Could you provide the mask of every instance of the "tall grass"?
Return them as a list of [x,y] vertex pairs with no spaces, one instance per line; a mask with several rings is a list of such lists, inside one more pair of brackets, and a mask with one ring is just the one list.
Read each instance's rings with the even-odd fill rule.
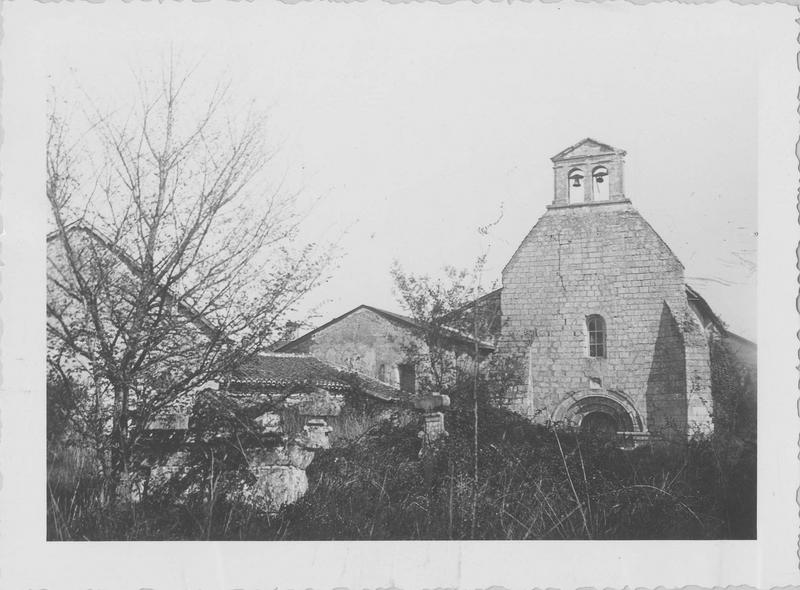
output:
[[[745,482],[754,474],[754,448],[734,462],[721,461],[712,439],[688,444],[623,451],[612,442],[601,438],[582,438],[575,433],[537,426],[491,411],[483,411],[484,433],[480,435],[480,478],[477,491],[472,489],[469,444],[469,414],[455,411],[448,414],[450,436],[436,455],[433,479],[427,482],[417,456],[418,446],[413,440],[414,428],[388,429],[366,442],[326,453],[308,468],[314,484],[309,494],[282,516],[287,522],[287,537],[303,539],[675,539],[752,538],[755,532],[755,495]],[[743,485],[735,500],[725,495],[722,484]],[[472,498],[477,499],[476,522],[472,522]]]
[[343,413],[335,424],[333,448],[319,452],[308,469],[309,493],[297,503],[271,515],[238,493],[247,478],[246,471],[220,468],[210,480],[208,469],[189,491],[151,490],[138,505],[105,501],[101,480],[89,470],[82,470],[78,455],[54,463],[48,509],[48,540],[105,539],[268,539],[692,539],[755,538],[755,445],[711,439],[623,451],[613,441],[537,425],[497,408],[482,407],[478,462],[481,475],[476,489],[472,477],[472,410],[456,407],[446,413],[448,436],[427,459],[420,459],[419,422],[404,417],[376,422],[374,414]]

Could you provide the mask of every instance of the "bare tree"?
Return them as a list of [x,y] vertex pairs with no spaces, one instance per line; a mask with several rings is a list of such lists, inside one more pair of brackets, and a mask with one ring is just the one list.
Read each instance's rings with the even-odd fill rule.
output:
[[265,121],[251,110],[233,111],[227,86],[218,85],[205,102],[189,87],[193,76],[181,74],[170,64],[155,85],[139,81],[138,98],[130,109],[106,113],[90,104],[85,110],[88,130],[76,136],[52,105],[47,146],[47,193],[53,226],[48,249],[48,362],[51,377],[71,399],[80,398],[85,427],[92,421],[94,436],[105,441],[111,452],[110,474],[126,472],[138,437],[155,415],[179,404],[207,382],[218,379],[280,335],[285,318],[302,296],[324,279],[331,255],[312,244],[296,247],[301,218],[295,208],[296,194],[287,194],[280,182],[269,188],[265,182],[265,166],[273,154],[267,151]]
[[479,288],[478,269],[483,265],[480,259],[474,270],[469,270],[446,267],[442,279],[405,272],[396,261],[391,270],[396,298],[407,312],[423,329],[422,336],[423,346],[411,347],[406,352],[408,362],[425,367],[419,377],[422,388],[440,392],[446,391],[460,375],[458,361],[459,353],[471,354],[473,347],[473,323],[466,320],[466,314],[457,314],[484,293]]

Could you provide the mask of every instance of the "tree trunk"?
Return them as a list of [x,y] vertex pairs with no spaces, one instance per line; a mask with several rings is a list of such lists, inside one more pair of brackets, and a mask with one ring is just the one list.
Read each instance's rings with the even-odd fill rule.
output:
[[124,385],[115,385],[114,390],[114,409],[112,419],[111,456],[111,473],[112,477],[115,481],[119,481],[120,475],[128,472],[129,456],[129,451],[128,440],[129,436],[128,417],[128,406],[129,400],[128,387]]

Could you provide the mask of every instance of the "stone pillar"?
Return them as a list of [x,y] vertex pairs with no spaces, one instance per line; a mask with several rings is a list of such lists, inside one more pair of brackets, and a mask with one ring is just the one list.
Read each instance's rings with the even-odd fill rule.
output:
[[414,407],[424,411],[423,424],[423,429],[418,435],[422,442],[422,447],[420,451],[421,456],[426,454],[434,448],[437,441],[447,435],[444,425],[444,414],[436,410],[450,406],[450,400],[448,396],[439,394],[433,394],[420,397],[414,400]]
[[283,445],[272,448],[251,449],[247,451],[247,455],[250,472],[255,476],[256,480],[252,488],[253,497],[270,512],[276,511],[285,505],[295,502],[305,494],[308,488],[308,481],[305,469],[310,463],[314,456],[314,452],[302,446],[296,439],[287,445]]
[[[332,429],[327,423],[325,416],[338,415],[341,410],[341,401],[336,399],[326,390],[318,389],[313,392],[303,395],[297,405],[298,413],[306,419],[303,431],[289,441],[271,448],[248,450],[249,469],[257,479],[253,487],[253,496],[271,511],[275,511],[288,504],[294,503],[306,493],[308,488],[308,480],[305,470],[313,459],[316,450],[330,448],[329,435]],[[281,433],[283,429],[279,414],[267,413],[257,418],[265,433]]]
[[431,444],[433,443],[443,436],[448,436],[444,426],[444,414],[441,412],[429,412],[424,415],[424,419],[422,435],[423,443]]

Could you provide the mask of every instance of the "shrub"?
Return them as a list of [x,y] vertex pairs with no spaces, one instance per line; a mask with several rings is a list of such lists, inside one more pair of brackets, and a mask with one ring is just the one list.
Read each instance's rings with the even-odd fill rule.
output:
[[87,474],[73,490],[63,487],[49,495],[48,539],[261,539],[710,539],[755,537],[755,445],[732,446],[725,440],[713,437],[684,443],[620,450],[613,440],[585,435],[553,425],[537,425],[520,416],[479,401],[479,446],[477,486],[473,480],[473,417],[470,399],[456,399],[446,414],[447,437],[441,441],[436,452],[420,459],[420,420],[378,420],[374,414],[343,416],[357,424],[329,450],[319,452],[308,468],[309,492],[297,502],[271,515],[241,493],[252,477],[234,448],[212,440],[193,447],[185,474],[159,490],[151,490],[138,505],[104,504],[99,481]]
[[[447,415],[448,437],[427,467],[419,458],[418,424],[398,428],[389,425],[352,445],[322,453],[308,469],[312,484],[308,496],[279,514],[287,539],[570,539],[577,538],[616,539],[753,538],[755,531],[755,495],[745,491],[755,476],[755,453],[740,453],[737,458],[721,455],[714,440],[622,451],[611,441],[528,422],[519,416],[488,406],[481,407],[479,477],[477,489],[472,482],[471,432],[472,415],[457,404]],[[470,514],[473,498],[477,504],[475,525]]]

